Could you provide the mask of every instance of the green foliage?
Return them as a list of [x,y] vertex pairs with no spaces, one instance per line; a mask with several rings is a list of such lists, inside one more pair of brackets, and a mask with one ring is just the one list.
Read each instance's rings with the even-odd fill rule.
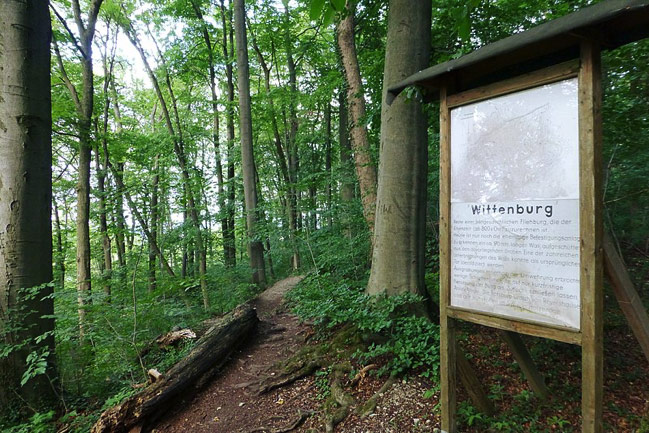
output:
[[387,364],[379,370],[379,374],[390,371],[402,374],[412,371],[418,371],[423,376],[434,380],[438,379],[440,357],[439,350],[439,327],[425,317],[406,316],[395,319],[390,331],[390,337],[385,343],[373,343],[368,347],[367,352],[358,354],[360,358],[366,360],[385,355],[392,355]]
[[57,431],[56,425],[54,423],[56,415],[54,410],[44,413],[36,413],[30,418],[29,422],[8,428],[2,430],[2,433],[53,433]]
[[331,366],[324,369],[318,370],[315,374],[315,380],[314,384],[318,391],[316,397],[319,400],[324,400],[328,399],[331,394],[331,390],[329,382],[329,377],[331,373]]
[[362,334],[380,340],[370,344],[366,350],[357,352],[356,356],[364,362],[377,357],[388,357],[388,362],[378,373],[406,373],[412,371],[420,372],[424,377],[437,378],[439,363],[439,328],[426,318],[413,316],[408,307],[424,301],[421,297],[411,294],[375,297],[366,295],[361,288],[351,286],[343,280],[336,280],[329,274],[311,274],[287,296],[294,312],[304,319],[313,320],[318,327],[329,329],[345,324],[351,324]]
[[638,433],[649,433],[649,407],[648,405],[645,416],[641,419],[640,424],[638,431]]
[[468,426],[473,426],[477,423],[485,420],[486,416],[477,411],[473,406],[466,401],[462,401],[458,406],[457,413],[459,418],[463,420]]
[[26,368],[21,379],[20,385],[23,386],[30,380],[39,375],[45,374],[47,369],[50,353],[48,349],[44,348],[30,352],[26,359]]

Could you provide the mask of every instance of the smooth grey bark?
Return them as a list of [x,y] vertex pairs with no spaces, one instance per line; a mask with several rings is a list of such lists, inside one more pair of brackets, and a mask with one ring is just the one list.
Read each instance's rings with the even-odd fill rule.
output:
[[[53,300],[47,296],[52,293],[52,242],[51,211],[52,195],[52,172],[50,66],[50,17],[47,3],[39,0],[5,1],[0,2],[0,336],[0,342],[14,347],[14,351],[5,357],[0,357],[0,415],[25,408],[25,404],[38,410],[55,399],[54,385],[49,381],[54,379],[54,336],[45,334],[54,330]],[[48,362],[47,375],[38,375],[20,387],[21,378],[26,369],[26,357],[33,351],[49,354],[42,357]],[[47,336],[37,343],[34,337]],[[30,295],[30,291],[40,286],[40,290]]]
[[328,227],[333,227],[332,197],[332,184],[333,180],[332,175],[332,134],[331,105],[329,100],[326,103],[324,115],[325,131],[325,172],[328,180],[326,185],[327,223]]
[[150,207],[150,216],[151,238],[148,243],[149,247],[148,280],[148,290],[150,294],[155,291],[157,287],[156,268],[156,264],[157,252],[156,254],[159,222],[159,182],[160,178],[159,173],[159,155],[155,156],[153,171],[152,188]]
[[[126,283],[126,246],[125,241],[126,227],[124,213],[124,195],[122,190],[118,189],[114,209],[115,215],[114,217],[117,230],[115,237],[119,268],[120,285],[124,287]],[[114,80],[110,80],[111,91],[113,98],[113,109],[116,126],[116,132],[119,136],[123,129],[120,109],[118,95]],[[116,163],[117,168],[116,172],[118,176],[122,177],[125,167],[124,161]]]
[[52,198],[54,221],[56,244],[55,267],[58,271],[58,289],[63,289],[65,285],[65,273],[66,269],[65,262],[65,250],[62,230],[57,203],[53,194]]
[[374,235],[372,265],[367,290],[370,294],[386,293],[391,295],[409,292],[425,294],[424,277],[424,257],[427,169],[427,121],[421,103],[416,100],[407,100],[403,93],[389,105],[386,100],[387,87],[426,67],[429,60],[431,17],[431,2],[412,2],[408,0],[391,0],[389,4],[388,25],[381,120],[381,139],[376,221]]
[[298,200],[299,194],[297,185],[298,181],[299,160],[297,142],[298,122],[296,105],[298,96],[297,91],[297,77],[296,66],[293,54],[293,43],[291,37],[290,12],[287,4],[284,15],[284,39],[289,77],[289,91],[290,97],[288,102],[289,124],[287,135],[286,145],[288,158],[289,190],[289,227],[293,249],[293,254],[291,261],[293,270],[298,270],[301,264],[301,260],[297,243],[297,233],[300,225],[298,207]]
[[[103,260],[100,264],[100,267],[103,289],[106,296],[106,301],[110,303],[111,297],[112,259],[112,245],[108,230],[106,204],[106,177],[107,167],[105,157],[101,158],[98,146],[95,151],[95,157],[97,184],[97,193],[99,200],[99,209],[100,231],[102,242]],[[105,136],[107,129],[107,119],[105,119],[102,142],[106,140]],[[103,159],[103,164],[100,160]]]
[[245,15],[245,7],[244,0],[234,0],[234,26],[236,42],[236,53],[239,93],[240,131],[245,208],[248,240],[248,251],[252,272],[252,282],[264,287],[266,283],[264,253],[263,245],[257,233],[257,197],[255,177],[255,165],[253,149],[249,67]]
[[112,288],[112,244],[111,239],[108,233],[107,204],[106,195],[106,180],[108,172],[108,117],[110,108],[111,100],[109,93],[110,82],[113,80],[113,69],[115,54],[114,49],[109,60],[107,50],[108,36],[102,54],[102,61],[104,73],[103,95],[104,103],[101,136],[102,149],[107,149],[102,153],[97,145],[95,150],[95,154],[97,185],[97,189],[99,201],[99,209],[100,231],[102,242],[103,260],[100,267],[102,274],[102,283],[107,302],[111,302]]
[[[265,90],[268,100],[276,154],[282,181],[285,185],[285,191],[280,192],[281,200],[284,205],[289,227],[289,239],[293,252],[291,259],[292,268],[296,271],[300,267],[300,257],[297,242],[297,190],[296,186],[297,174],[297,150],[295,139],[297,132],[297,121],[295,110],[291,108],[291,119],[295,115],[295,120],[290,122],[290,130],[284,134],[285,142],[282,141],[277,114],[270,84],[271,67],[266,61],[253,35],[252,45],[257,54],[258,59],[263,72]],[[296,85],[295,65],[291,55],[289,55],[289,75],[293,78],[289,78],[289,86],[292,92],[297,92]],[[274,50],[271,57],[275,57]],[[296,126],[294,132],[292,124]]]

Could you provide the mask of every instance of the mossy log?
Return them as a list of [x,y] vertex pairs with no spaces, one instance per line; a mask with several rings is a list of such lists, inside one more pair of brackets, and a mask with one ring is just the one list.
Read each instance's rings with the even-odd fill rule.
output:
[[227,314],[210,328],[197,342],[193,350],[166,373],[161,380],[157,381],[119,405],[104,411],[92,429],[92,433],[115,433],[128,432],[132,429],[139,430],[137,426],[142,426],[152,422],[168,409],[175,400],[204,377],[213,375],[223,366],[232,352],[254,329],[258,321],[255,309],[248,305],[244,305]]

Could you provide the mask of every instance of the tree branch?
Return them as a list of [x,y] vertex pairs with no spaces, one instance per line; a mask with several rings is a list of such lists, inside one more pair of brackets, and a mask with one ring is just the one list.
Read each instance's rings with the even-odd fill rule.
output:
[[50,7],[52,11],[53,11],[57,18],[64,27],[70,36],[75,46],[80,53],[83,58],[87,60],[87,56],[83,48],[79,44],[77,38],[67,24],[67,23],[61,14],[57,11],[52,3],[50,3]]
[[58,45],[58,44],[53,34],[52,35],[52,45],[53,45],[59,67],[61,70],[61,76],[62,80],[66,86],[70,94],[78,113],[82,113],[82,108],[80,100],[76,89],[70,80],[65,69]]

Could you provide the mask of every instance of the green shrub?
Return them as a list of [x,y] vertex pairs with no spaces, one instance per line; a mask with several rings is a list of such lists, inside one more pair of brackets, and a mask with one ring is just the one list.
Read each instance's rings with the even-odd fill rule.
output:
[[387,356],[390,361],[378,372],[385,373],[389,372],[402,373],[417,369],[423,369],[422,375],[436,378],[439,365],[439,327],[425,318],[413,316],[409,307],[415,304],[423,302],[423,298],[412,294],[393,296],[368,296],[361,287],[353,287],[344,281],[338,281],[329,274],[311,274],[286,296],[294,312],[303,319],[312,321],[322,329],[330,329],[343,324],[351,324],[363,335],[377,337],[378,342],[370,344],[367,350],[356,354],[359,359],[366,361],[379,356]]

